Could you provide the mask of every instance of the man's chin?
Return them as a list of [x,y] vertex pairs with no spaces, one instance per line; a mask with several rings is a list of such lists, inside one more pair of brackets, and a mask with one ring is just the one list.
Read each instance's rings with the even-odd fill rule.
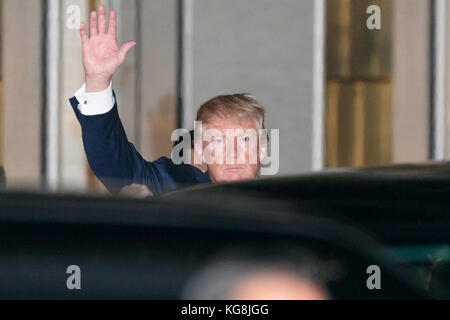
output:
[[233,182],[251,179],[252,177],[247,174],[231,173],[225,173],[216,181],[219,182]]

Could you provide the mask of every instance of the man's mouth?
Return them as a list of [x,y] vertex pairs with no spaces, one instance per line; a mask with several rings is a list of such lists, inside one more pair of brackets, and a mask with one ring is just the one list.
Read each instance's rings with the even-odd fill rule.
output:
[[226,167],[225,170],[226,172],[231,173],[235,173],[240,171],[243,170],[244,167],[242,166],[229,166],[231,167]]

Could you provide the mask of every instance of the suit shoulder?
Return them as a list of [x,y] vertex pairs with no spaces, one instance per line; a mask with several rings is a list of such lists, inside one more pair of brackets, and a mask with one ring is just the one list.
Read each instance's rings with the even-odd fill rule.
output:
[[163,171],[167,173],[173,179],[178,182],[199,182],[208,181],[208,175],[202,172],[194,166],[187,164],[181,163],[183,164],[175,164],[170,158],[164,157],[159,157],[156,161],[152,162],[157,166]]

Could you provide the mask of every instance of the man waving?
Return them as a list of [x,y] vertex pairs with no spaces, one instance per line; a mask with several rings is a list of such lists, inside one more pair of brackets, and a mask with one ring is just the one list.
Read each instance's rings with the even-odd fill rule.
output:
[[94,11],[90,14],[89,36],[85,22],[80,24],[83,63],[85,72],[85,82],[70,100],[73,109],[81,126],[84,147],[90,167],[111,193],[118,193],[125,185],[138,184],[147,186],[153,194],[160,194],[180,188],[200,183],[232,181],[256,178],[261,159],[265,152],[265,147],[260,147],[258,143],[251,143],[248,132],[256,132],[264,127],[264,109],[248,94],[238,94],[217,96],[203,104],[198,111],[196,120],[202,123],[202,129],[214,133],[204,140],[203,132],[197,149],[201,161],[207,163],[208,171],[204,172],[188,164],[175,164],[171,159],[163,157],[151,162],[144,160],[132,144],[128,140],[118,114],[118,108],[111,80],[113,75],[125,59],[127,54],[136,44],[132,41],[126,42],[119,48],[116,41],[116,13],[113,9],[109,15],[109,25],[106,29],[106,15],[104,6],[99,6],[98,12]]

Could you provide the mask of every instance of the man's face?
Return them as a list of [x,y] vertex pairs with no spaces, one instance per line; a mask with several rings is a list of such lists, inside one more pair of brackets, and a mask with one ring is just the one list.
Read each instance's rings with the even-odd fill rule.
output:
[[[207,164],[210,177],[213,182],[228,182],[256,178],[260,163],[260,157],[258,143],[258,132],[255,121],[251,119],[247,119],[239,121],[230,119],[217,118],[213,118],[205,125],[203,139],[203,159]],[[253,132],[254,135],[248,134]]]

